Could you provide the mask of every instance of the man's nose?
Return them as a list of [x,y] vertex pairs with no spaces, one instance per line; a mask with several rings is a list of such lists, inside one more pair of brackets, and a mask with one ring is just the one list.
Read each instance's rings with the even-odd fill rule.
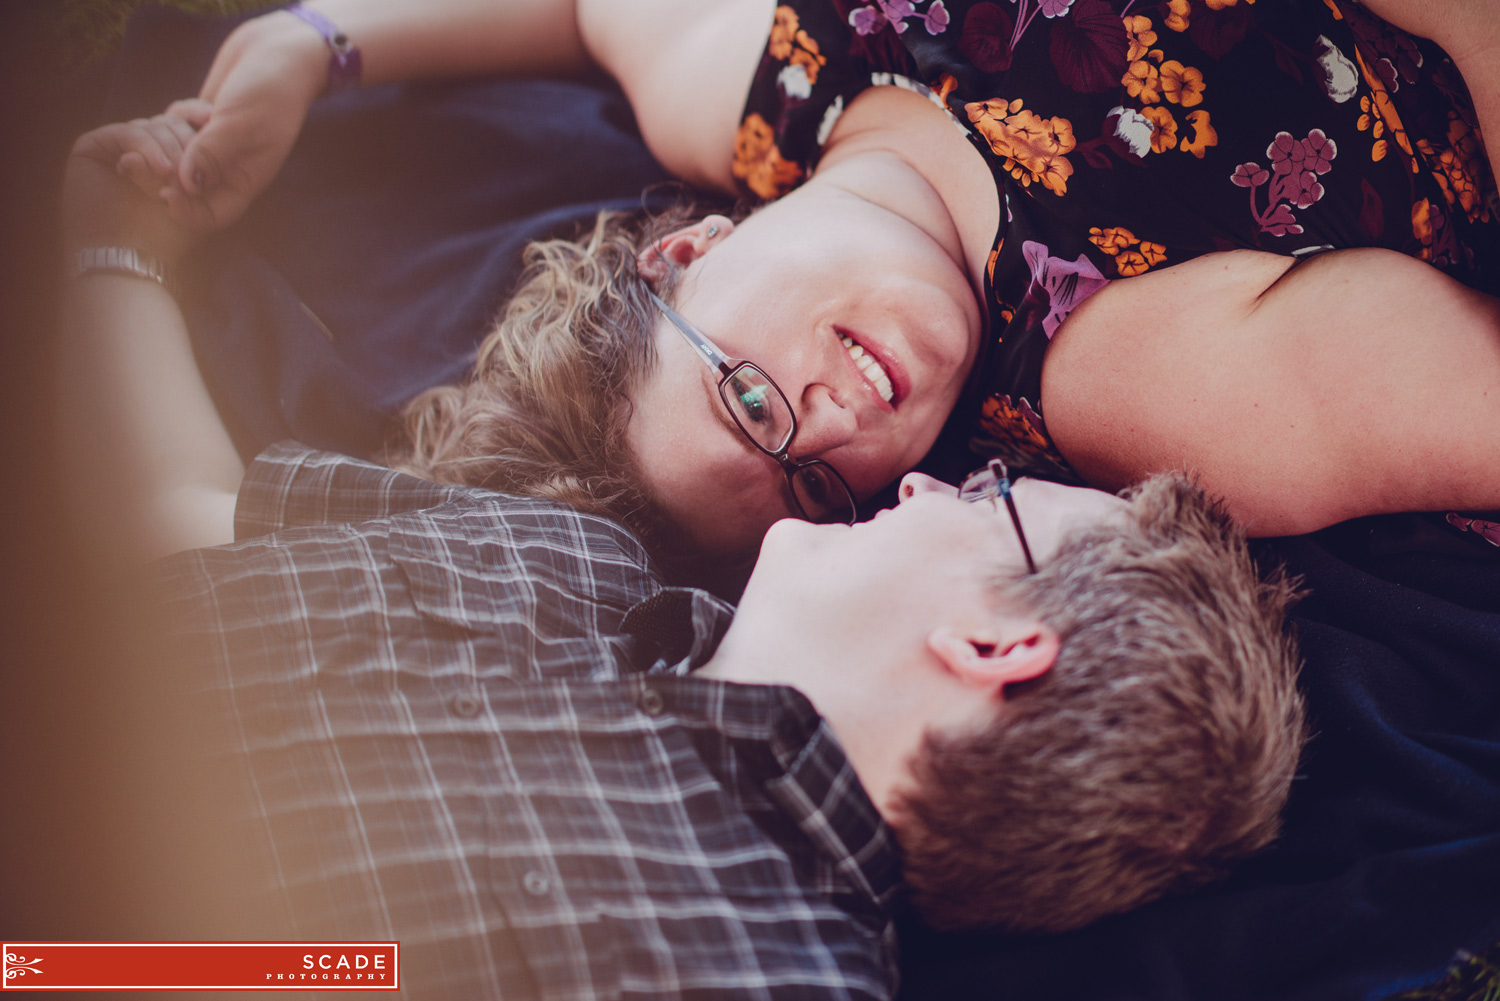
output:
[[905,502],[925,493],[942,493],[952,496],[957,494],[957,488],[925,474],[913,472],[902,477],[899,492],[899,502]]
[[798,429],[790,450],[793,458],[817,458],[850,443],[858,434],[858,416],[854,409],[843,404],[827,386],[815,384],[809,386],[802,396],[802,405],[797,415]]

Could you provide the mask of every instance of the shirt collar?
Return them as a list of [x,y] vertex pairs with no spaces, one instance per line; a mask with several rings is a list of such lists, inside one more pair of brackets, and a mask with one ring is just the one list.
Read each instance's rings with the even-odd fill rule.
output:
[[883,910],[888,910],[900,885],[899,858],[892,833],[869,798],[831,729],[801,692],[786,686],[741,685],[722,682],[685,689],[686,676],[711,658],[733,619],[734,606],[698,589],[668,587],[631,608],[622,628],[646,645],[641,664],[651,658],[646,673],[684,677],[683,683],[657,683],[675,711],[705,718],[730,741],[748,741],[769,751],[776,763],[761,779],[761,788],[783,813],[790,817],[836,871]]
[[642,655],[639,661],[647,672],[684,675],[706,663],[718,646],[734,617],[734,606],[702,590],[682,587],[667,587],[632,607],[622,621],[622,629],[643,643]]

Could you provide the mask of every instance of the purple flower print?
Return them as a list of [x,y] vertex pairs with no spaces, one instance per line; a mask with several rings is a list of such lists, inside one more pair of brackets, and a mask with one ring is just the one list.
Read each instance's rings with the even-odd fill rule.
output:
[[1265,152],[1271,163],[1271,170],[1278,175],[1300,172],[1305,154],[1301,141],[1295,139],[1285,131],[1278,133]]
[[1048,339],[1052,338],[1063,321],[1076,306],[1110,282],[1084,254],[1072,261],[1051,256],[1048,247],[1035,241],[1025,241],[1022,246],[1023,255],[1031,271],[1032,278],[1020,308],[1046,309],[1041,325]]
[[1231,180],[1235,185],[1248,188],[1252,188],[1264,184],[1271,174],[1254,162],[1239,165],[1231,176]]
[[1074,0],[1040,0],[1040,9],[1043,16],[1049,19],[1054,19],[1067,13],[1073,4]]
[[[1330,171],[1337,152],[1336,143],[1320,130],[1314,128],[1305,139],[1295,139],[1285,131],[1278,133],[1267,147],[1270,171],[1254,162],[1239,164],[1229,177],[1232,184],[1249,189],[1250,210],[1261,231],[1275,237],[1298,234],[1304,231],[1291,210],[1293,205],[1299,210],[1309,208],[1323,197],[1325,190],[1318,177]],[[1264,212],[1257,208],[1255,190],[1264,186],[1267,190],[1267,204]]]
[[1337,153],[1336,143],[1318,128],[1310,131],[1306,139],[1302,140],[1305,168],[1319,174],[1324,174],[1331,170],[1332,162]]
[[1275,174],[1298,174],[1309,171],[1319,174],[1327,173],[1331,168],[1331,161],[1336,155],[1336,143],[1318,129],[1311,131],[1306,139],[1296,140],[1287,132],[1278,133],[1266,150],[1270,160]]
[[1295,217],[1288,206],[1283,203],[1277,203],[1257,220],[1263,232],[1275,237],[1299,234],[1303,232],[1303,227],[1297,223]]
[[859,8],[852,11],[847,19],[858,35],[872,35],[889,25],[898,35],[908,29],[907,19],[917,17],[923,22],[929,34],[939,35],[948,27],[950,16],[942,0],[937,0],[923,13],[918,15],[911,0],[873,0],[873,5]]
[[922,16],[926,29],[930,35],[937,35],[945,31],[950,22],[950,15],[942,0],[936,0]]
[[1298,209],[1306,209],[1321,199],[1325,191],[1321,183],[1316,180],[1316,175],[1309,170],[1299,175],[1299,187],[1292,200]]

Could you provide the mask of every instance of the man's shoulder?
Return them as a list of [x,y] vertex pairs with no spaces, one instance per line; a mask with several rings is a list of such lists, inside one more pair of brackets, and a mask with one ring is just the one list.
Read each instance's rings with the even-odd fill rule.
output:
[[292,528],[361,524],[421,511],[441,511],[442,521],[461,535],[486,518],[512,522],[520,532],[532,531],[557,541],[576,534],[603,546],[615,546],[644,561],[647,557],[635,534],[610,518],[584,513],[546,499],[513,495],[477,486],[433,482],[373,462],[312,448],[292,440],[275,444],[258,455],[247,470],[237,503],[236,534],[240,540]]
[[190,607],[210,606],[219,617],[248,606],[298,609],[299,618],[316,618],[320,606],[344,609],[361,593],[384,607],[398,599],[451,624],[477,626],[507,618],[559,617],[587,622],[601,606],[622,612],[661,587],[645,548],[633,532],[613,521],[543,499],[514,496],[482,488],[431,483],[372,463],[294,445],[279,445],[258,457],[246,478],[238,527],[268,529],[229,545],[170,556],[159,568],[175,601]]

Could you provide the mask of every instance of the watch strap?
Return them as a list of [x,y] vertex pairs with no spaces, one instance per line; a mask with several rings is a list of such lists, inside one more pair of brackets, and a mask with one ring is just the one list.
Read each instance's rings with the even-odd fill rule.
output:
[[102,246],[79,249],[74,256],[74,274],[80,277],[95,272],[118,273],[153,280],[175,294],[179,286],[172,270],[157,258],[135,248],[120,246]]
[[299,2],[293,2],[282,9],[313,27],[323,38],[330,52],[328,71],[328,82],[324,94],[334,94],[344,90],[356,88],[360,85],[362,73],[362,53],[335,24],[320,12]]

